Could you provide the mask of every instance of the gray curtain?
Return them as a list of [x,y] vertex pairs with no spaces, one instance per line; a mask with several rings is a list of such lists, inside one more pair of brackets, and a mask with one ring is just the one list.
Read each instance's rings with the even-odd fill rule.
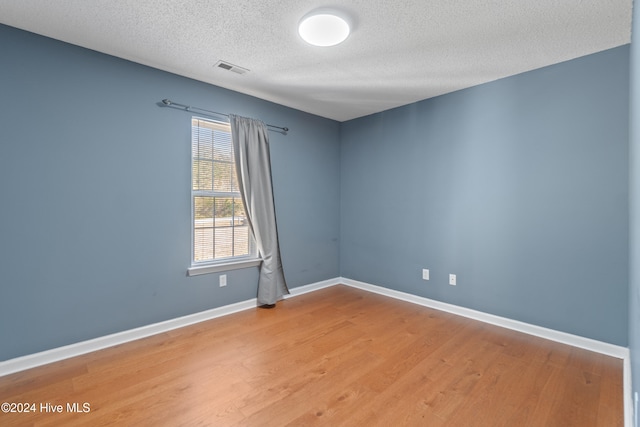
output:
[[231,132],[240,191],[246,209],[247,217],[255,239],[259,253],[263,261],[260,268],[257,299],[259,304],[264,305],[275,304],[285,294],[289,293],[284,277],[279,248],[272,183],[268,131],[266,125],[261,121],[230,114]]

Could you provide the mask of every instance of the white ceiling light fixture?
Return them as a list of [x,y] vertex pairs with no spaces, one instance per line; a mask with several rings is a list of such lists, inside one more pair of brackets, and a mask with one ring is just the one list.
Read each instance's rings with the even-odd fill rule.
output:
[[304,16],[299,24],[298,31],[301,38],[306,42],[314,46],[327,47],[336,45],[341,43],[348,38],[350,31],[350,26],[347,18],[341,13],[337,11],[328,9],[318,9]]

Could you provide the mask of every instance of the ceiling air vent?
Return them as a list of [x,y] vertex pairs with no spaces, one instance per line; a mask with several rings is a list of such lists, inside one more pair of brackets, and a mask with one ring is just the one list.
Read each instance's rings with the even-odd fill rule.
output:
[[215,65],[215,67],[229,71],[239,74],[244,74],[249,71],[248,69],[235,65],[225,61],[219,60]]

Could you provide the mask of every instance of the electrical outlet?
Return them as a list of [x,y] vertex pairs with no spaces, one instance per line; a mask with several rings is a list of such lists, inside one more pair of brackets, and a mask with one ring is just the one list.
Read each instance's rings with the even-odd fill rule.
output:
[[423,280],[429,281],[429,270],[427,269],[423,269],[422,272],[422,276]]
[[222,287],[223,287],[227,286],[227,278],[226,274],[224,275],[219,276],[219,286]]
[[449,285],[454,286],[456,286],[456,275],[454,274],[449,274]]

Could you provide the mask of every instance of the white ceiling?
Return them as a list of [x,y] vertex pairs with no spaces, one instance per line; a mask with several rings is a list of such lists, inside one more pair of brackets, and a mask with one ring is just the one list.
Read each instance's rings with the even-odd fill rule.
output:
[[[630,42],[632,0],[332,0],[326,4],[318,0],[219,0],[0,0],[0,23],[23,29],[164,70],[258,97],[335,120],[344,121],[621,45]],[[309,10],[328,5],[338,7],[351,16],[356,26],[346,42],[332,48],[320,48],[307,45],[297,34],[297,23]],[[214,67],[220,59],[251,70],[241,75]]]

